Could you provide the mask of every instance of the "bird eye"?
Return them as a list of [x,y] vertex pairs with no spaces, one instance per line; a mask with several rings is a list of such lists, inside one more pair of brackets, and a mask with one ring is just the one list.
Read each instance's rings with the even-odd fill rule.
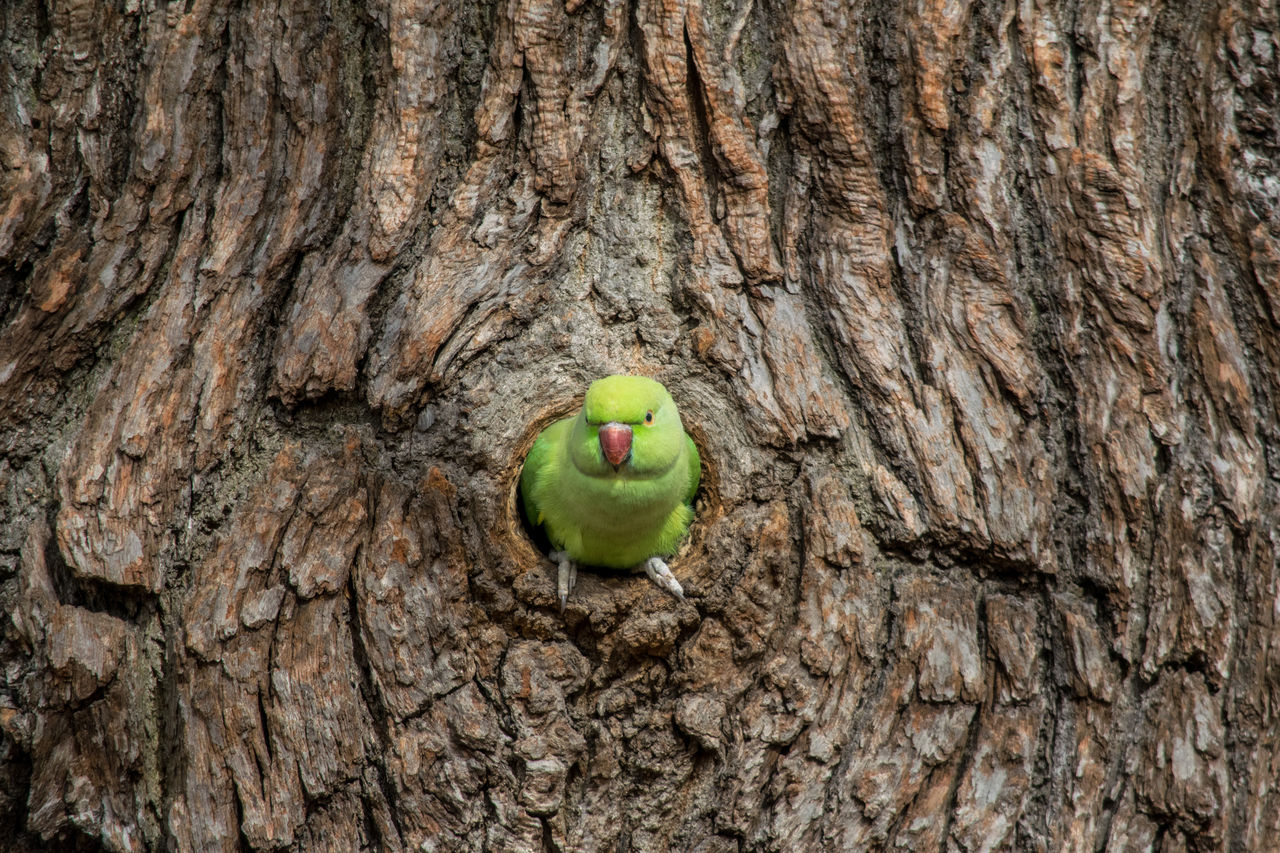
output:
[[654,414],[652,410],[646,412],[644,420],[646,424],[652,424],[654,420]]

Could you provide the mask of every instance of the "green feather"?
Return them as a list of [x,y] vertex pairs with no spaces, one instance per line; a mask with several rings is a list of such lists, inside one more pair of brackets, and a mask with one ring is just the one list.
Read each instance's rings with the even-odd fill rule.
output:
[[[587,392],[583,412],[550,425],[539,435],[525,460],[519,488],[528,520],[544,529],[551,544],[579,563],[614,568],[634,567],[650,557],[672,555],[687,533],[693,514],[691,505],[700,478],[700,461],[696,447],[683,428],[675,403],[662,385],[645,377],[614,376],[594,382]],[[627,424],[632,428],[631,453],[616,469],[605,459],[597,439],[600,425],[611,422]]]
[[685,502],[692,505],[699,485],[701,472],[700,457],[695,444],[691,437],[686,434],[689,478],[689,485],[685,498]]

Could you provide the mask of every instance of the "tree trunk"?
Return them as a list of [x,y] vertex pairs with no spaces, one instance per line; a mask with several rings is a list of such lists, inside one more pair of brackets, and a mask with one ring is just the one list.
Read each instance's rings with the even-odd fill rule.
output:
[[[698,850],[1265,850],[1280,844],[1280,29],[1275,2],[744,0],[483,0],[64,2],[6,0],[0,56],[0,598],[0,847],[16,850]],[[637,574],[584,570],[563,617],[555,601],[555,569],[522,529],[514,494],[521,461],[538,429],[575,408],[589,380],[618,371],[651,374],[670,388],[705,460],[694,530],[672,566],[689,597],[679,603]]]

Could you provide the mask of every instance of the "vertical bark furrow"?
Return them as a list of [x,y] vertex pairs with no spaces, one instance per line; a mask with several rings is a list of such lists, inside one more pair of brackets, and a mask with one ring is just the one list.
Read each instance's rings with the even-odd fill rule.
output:
[[731,98],[729,73],[704,20],[707,13],[700,3],[648,2],[637,4],[636,15],[645,80],[644,100],[655,123],[656,146],[675,181],[692,240],[691,267],[681,283],[702,322],[692,333],[697,355],[732,378],[745,408],[768,415],[763,439],[772,444],[796,442],[809,434],[834,438],[848,422],[835,385],[829,379],[797,298],[791,293],[756,287],[744,292],[744,285],[775,281],[781,274],[770,223],[768,181],[762,158],[741,105]]
[[[823,307],[842,370],[856,389],[866,392],[872,404],[867,411],[875,437],[887,456],[911,460],[909,490],[885,467],[875,485],[886,505],[901,505],[899,493],[912,490],[927,514],[919,522],[943,538],[985,551],[991,539],[957,426],[955,409],[930,378],[923,376],[909,332],[912,320],[895,287],[890,220],[884,194],[872,162],[856,99],[867,84],[843,33],[826,24],[818,7],[802,3],[793,10],[783,49],[786,100],[800,132],[794,144],[806,161],[803,171],[814,185],[795,184],[795,190],[807,189],[810,197],[787,202],[812,211],[801,225],[807,233],[789,238],[789,245],[808,244],[806,264],[812,271],[810,286]],[[899,512],[909,531],[917,526]]]
[[[293,844],[303,830],[310,805],[340,795],[361,778],[368,760],[364,738],[351,736],[372,724],[360,696],[346,597],[347,578],[369,535],[367,497],[358,476],[359,446],[353,442],[334,460],[303,455],[296,447],[280,453],[220,547],[193,571],[195,591],[181,617],[187,629],[179,662],[185,673],[178,712],[188,750],[220,744],[221,761],[189,768],[171,810],[182,819],[170,823],[180,849],[234,849],[235,836],[222,835],[228,820],[240,820],[240,830],[255,848]],[[237,801],[240,818],[233,818],[227,808]]]
[[403,424],[410,407],[420,404],[428,385],[450,375],[455,364],[462,365],[545,299],[544,288],[531,283],[549,275],[570,227],[581,222],[582,193],[578,184],[584,131],[592,122],[593,107],[575,87],[574,81],[601,72],[593,68],[597,33],[579,17],[567,19],[563,4],[545,0],[501,4],[476,116],[479,137],[474,156],[429,239],[425,255],[412,271],[407,288],[391,305],[367,366],[370,401],[390,424]]
[[[276,82],[298,54],[334,51],[299,21],[297,42],[281,32],[283,18],[263,10],[266,20],[234,17],[228,24],[221,155],[211,149],[214,138],[203,139],[203,158],[223,157],[222,181],[207,199],[210,214],[185,218],[178,248],[163,275],[162,290],[104,384],[75,443],[75,456],[60,473],[59,542],[76,573],[158,592],[164,580],[164,565],[154,557],[174,547],[168,527],[185,500],[189,468],[204,471],[221,459],[242,431],[258,397],[258,343],[267,314],[283,292],[290,259],[323,229],[324,178],[332,153],[325,138],[335,107],[322,88],[301,91]],[[180,29],[164,33],[167,38],[181,39]]]
[[744,276],[748,282],[776,281],[781,274],[770,226],[769,179],[748,118],[743,113],[740,98],[736,103],[725,61],[714,49],[719,42],[713,41],[705,20],[706,12],[700,0],[692,0],[684,13],[684,33],[696,78],[706,133],[719,180],[714,188],[725,210],[717,216],[722,220],[725,238],[732,249]]
[[1012,5],[973,15],[966,4],[947,3],[921,10],[904,23],[914,62],[914,88],[903,91],[903,130],[911,210],[902,212],[901,256],[904,291],[922,300],[921,381],[937,388],[953,417],[956,446],[969,470],[975,501],[985,523],[986,536],[973,536],[975,546],[991,548],[999,557],[1052,573],[1057,558],[1049,546],[1049,521],[1055,496],[1048,491],[1046,449],[1035,415],[1043,379],[1029,339],[1026,296],[1019,292],[1016,261],[1012,252],[1014,163],[1002,153],[1017,103],[1008,100],[1016,90],[1011,76],[1012,48],[1001,42],[970,61],[973,41],[1007,26],[1015,11]]
[[[113,334],[111,324],[167,278],[187,210],[197,195],[209,195],[205,183],[212,159],[204,149],[218,133],[216,77],[222,58],[223,10],[204,5],[174,23],[157,14],[141,22],[101,15],[88,3],[77,40],[93,39],[89,26],[101,28],[100,38],[112,43],[135,26],[141,45],[117,46],[122,55],[82,46],[81,66],[94,56],[101,62],[77,116],[71,87],[46,74],[43,82],[69,100],[23,104],[7,115],[22,120],[5,128],[4,143],[14,156],[14,168],[5,178],[6,211],[4,229],[12,236],[0,251],[10,265],[33,264],[25,300],[13,300],[17,314],[0,335],[0,391],[9,402],[4,415],[16,417],[29,408],[33,391],[57,372],[69,371]],[[84,135],[102,140],[87,156],[109,158],[112,164],[81,168],[80,161],[58,168],[63,180],[74,176],[74,185],[56,186],[40,175],[41,169],[76,150]],[[119,73],[136,67],[137,79],[103,79],[109,68]],[[14,98],[22,98],[23,87],[14,87]],[[54,243],[40,256],[38,245]],[[124,94],[137,89],[136,103]]]

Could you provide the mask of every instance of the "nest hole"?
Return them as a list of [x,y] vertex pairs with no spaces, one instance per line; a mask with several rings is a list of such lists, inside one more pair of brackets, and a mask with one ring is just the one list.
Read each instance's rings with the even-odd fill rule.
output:
[[[549,407],[537,417],[530,420],[511,457],[515,463],[505,472],[507,536],[518,573],[537,571],[546,573],[549,581],[549,591],[554,589],[555,571],[549,555],[553,548],[543,529],[526,516],[519,490],[520,476],[528,453],[540,432],[558,420],[576,413],[581,402],[579,397],[563,404]],[[668,563],[678,578],[695,593],[708,574],[705,570],[705,532],[724,514],[720,498],[717,466],[707,451],[706,435],[697,423],[692,423],[682,414],[684,429],[693,439],[700,455],[701,471],[699,485],[693,500],[694,516],[687,535]],[[579,574],[575,596],[589,592],[584,586],[584,576],[593,575],[601,580],[611,578],[628,579],[636,576],[632,570],[584,565]]]

